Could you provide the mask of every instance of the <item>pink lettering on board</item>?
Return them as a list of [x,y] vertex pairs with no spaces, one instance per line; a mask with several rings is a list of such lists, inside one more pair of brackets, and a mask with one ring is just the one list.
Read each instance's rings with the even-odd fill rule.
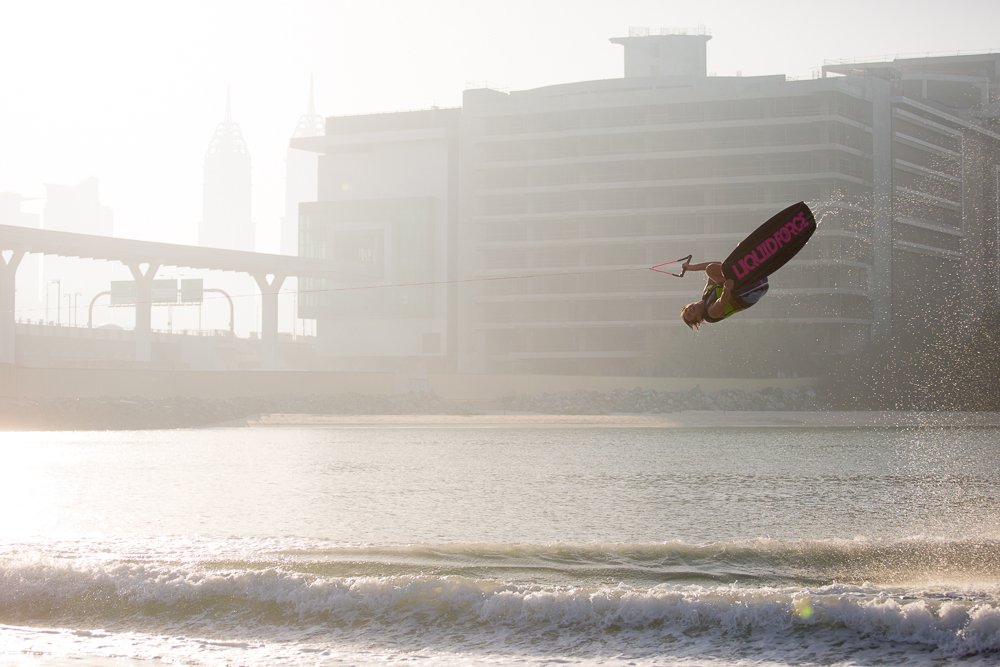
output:
[[735,263],[732,267],[737,279],[741,279],[765,262],[800,233],[808,226],[808,219],[804,212],[800,211],[788,222],[763,241],[756,247]]

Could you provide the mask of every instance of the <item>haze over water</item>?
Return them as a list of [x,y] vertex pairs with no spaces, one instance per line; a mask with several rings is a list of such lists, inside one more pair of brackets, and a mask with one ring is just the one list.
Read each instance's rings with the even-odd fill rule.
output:
[[0,660],[43,665],[60,659],[178,661],[187,664],[369,664],[404,660],[427,664],[509,663],[632,664],[992,664],[1000,651],[1000,501],[995,429],[837,429],[497,428],[446,425],[415,427],[262,428],[88,433],[7,434],[1,444],[0,495],[5,511],[0,545]]

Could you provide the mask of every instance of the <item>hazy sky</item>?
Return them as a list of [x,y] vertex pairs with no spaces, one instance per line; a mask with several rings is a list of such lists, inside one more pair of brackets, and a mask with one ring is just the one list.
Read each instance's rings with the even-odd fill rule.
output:
[[200,216],[203,156],[216,125],[223,119],[227,86],[231,87],[234,119],[241,127],[253,160],[254,216],[262,242],[276,246],[283,207],[284,154],[298,117],[306,110],[309,76],[315,76],[318,111],[324,116],[460,105],[462,89],[481,85],[516,90],[564,82],[622,76],[622,49],[607,40],[627,34],[629,27],[707,29],[713,36],[708,45],[708,71],[720,75],[784,74],[811,77],[826,61],[1000,50],[1000,0],[843,0],[831,3],[802,0],[292,0],[281,1],[227,0],[0,0],[0,189],[38,198],[45,182],[73,184],[88,176],[100,177],[104,202],[113,208],[118,236],[193,244]]

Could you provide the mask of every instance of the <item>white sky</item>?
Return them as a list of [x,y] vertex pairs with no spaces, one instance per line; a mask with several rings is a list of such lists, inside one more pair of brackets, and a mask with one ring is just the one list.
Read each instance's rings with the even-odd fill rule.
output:
[[318,111],[324,116],[460,105],[462,89],[481,85],[516,90],[564,82],[622,76],[622,49],[608,38],[626,35],[630,26],[694,29],[702,25],[714,36],[708,44],[708,71],[718,75],[784,74],[811,77],[826,61],[1000,50],[1000,0],[843,0],[839,3],[810,0],[311,0],[0,0],[0,189],[39,198],[45,182],[74,184],[89,176],[100,177],[103,201],[114,209],[116,236],[194,244],[201,211],[202,163],[212,132],[223,117],[227,85],[232,89],[234,119],[241,127],[253,160],[254,216],[264,251],[276,248],[283,198],[284,154],[298,117],[306,110],[309,75],[315,76]]

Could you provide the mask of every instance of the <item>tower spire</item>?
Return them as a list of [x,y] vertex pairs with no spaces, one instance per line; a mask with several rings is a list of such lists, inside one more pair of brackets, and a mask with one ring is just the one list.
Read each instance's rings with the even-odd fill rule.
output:
[[309,96],[308,109],[308,115],[312,116],[316,116],[315,108],[314,85],[314,78],[313,74],[310,74]]
[[205,156],[203,192],[203,216],[199,226],[199,244],[208,247],[253,251],[255,247],[255,228],[251,216],[251,161],[249,151],[238,124],[233,120],[231,87],[227,85],[224,121],[217,124]]
[[310,76],[309,89],[308,108],[307,113],[301,116],[298,120],[293,136],[295,138],[315,136],[322,136],[325,132],[325,122],[323,116],[317,113],[315,106],[314,79],[312,73]]
[[226,96],[226,105],[224,121],[218,124],[208,149],[208,153],[235,153],[248,154],[247,146],[241,132],[239,125],[234,122],[232,118],[231,87],[227,85]]

